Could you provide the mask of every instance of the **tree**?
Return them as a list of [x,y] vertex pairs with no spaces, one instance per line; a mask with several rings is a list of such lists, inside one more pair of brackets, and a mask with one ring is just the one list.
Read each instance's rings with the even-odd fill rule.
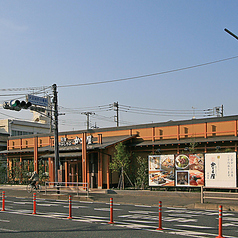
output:
[[126,146],[122,143],[120,143],[115,146],[115,148],[116,150],[113,157],[112,156],[112,161],[109,166],[110,169],[112,169],[112,172],[120,172],[119,185],[120,188],[124,189],[125,185],[123,184],[125,183],[124,178],[126,174],[126,171],[128,171],[130,163],[130,155],[126,149]]
[[197,142],[191,142],[189,148],[189,152],[192,153],[196,153],[197,149],[196,146],[197,148],[198,144]]
[[148,159],[143,158],[140,156],[137,157],[137,162],[139,166],[137,172],[136,184],[137,186],[138,187],[142,189],[146,189],[148,186],[148,181],[149,183],[148,178]]
[[7,180],[7,162],[5,161],[0,161],[0,183],[5,183]]

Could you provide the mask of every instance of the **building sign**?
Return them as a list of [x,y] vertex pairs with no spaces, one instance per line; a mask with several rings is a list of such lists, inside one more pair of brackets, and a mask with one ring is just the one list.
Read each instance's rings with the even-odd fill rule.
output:
[[149,169],[149,186],[174,186],[174,155],[150,155],[148,159]]
[[[75,145],[82,144],[82,138],[80,138],[76,136],[76,138],[74,139],[69,139],[65,137],[61,137],[60,139],[59,146],[71,146]],[[93,144],[93,141],[92,140],[93,136],[91,135],[89,136],[87,136],[86,141],[87,144]]]
[[236,187],[237,185],[237,175],[236,170],[237,172],[236,159],[236,154],[237,153],[234,152],[230,153],[220,153],[206,154],[205,157],[205,161],[206,181],[205,185],[208,187]]
[[48,99],[44,97],[40,97],[33,95],[28,94],[27,97],[27,101],[30,102],[35,105],[46,107],[48,107]]

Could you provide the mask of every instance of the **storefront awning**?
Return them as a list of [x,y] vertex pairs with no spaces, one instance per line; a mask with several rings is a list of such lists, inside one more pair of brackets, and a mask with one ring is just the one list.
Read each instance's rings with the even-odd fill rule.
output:
[[[105,149],[121,142],[123,142],[127,141],[136,137],[138,135],[125,135],[123,136],[104,137],[102,140],[102,143],[96,143],[88,144],[87,147],[87,151],[96,151]],[[82,156],[82,144],[77,144],[79,145],[65,146],[59,146],[59,156],[60,158],[65,157],[78,157]],[[29,153],[33,154],[34,152],[34,148],[25,148],[23,149],[15,149],[0,151],[0,154],[12,155],[17,154],[23,154]],[[54,156],[54,147],[48,146],[44,146],[46,147],[39,147],[38,150],[39,155],[44,153],[44,155],[38,157],[41,158],[53,158]]]
[[[61,158],[65,158],[64,157],[66,158],[79,157],[83,156],[82,155],[82,153],[80,152],[69,152],[67,153],[59,153],[59,157]],[[41,159],[50,158],[54,158],[55,156],[55,154],[53,153],[49,153],[51,154],[46,154],[42,156],[40,156]]]

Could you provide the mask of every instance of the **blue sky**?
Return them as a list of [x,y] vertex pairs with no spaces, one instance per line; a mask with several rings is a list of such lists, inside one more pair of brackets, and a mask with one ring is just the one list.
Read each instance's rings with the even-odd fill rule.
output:
[[[174,120],[191,119],[194,114],[197,119],[203,117],[204,110],[218,106],[224,105],[224,115],[238,115],[237,95],[238,81],[238,58],[218,63],[186,70],[136,79],[110,83],[73,87],[61,87],[68,85],[83,84],[121,79],[137,76],[163,72],[201,64],[231,57],[238,56],[238,41],[223,30],[226,28],[238,35],[237,16],[238,0],[208,0],[204,1],[186,0],[165,0],[122,0],[118,1],[104,0],[90,0],[86,1],[78,0],[34,0],[10,0],[6,1],[0,0],[0,53],[1,89],[9,89],[0,93],[2,101],[18,98],[14,94],[34,93],[32,90],[19,91],[15,88],[25,88],[58,85],[58,91],[60,111],[67,114],[60,116],[60,131],[86,129],[86,116],[80,113],[85,111],[96,113],[90,117],[90,123],[99,127],[106,127],[117,126],[114,121],[115,111],[109,109],[109,104],[119,103],[119,117],[120,125],[127,125]],[[0,119],[11,118],[31,119],[31,113],[26,111],[12,112],[8,110],[0,109]],[[147,108],[156,109],[157,114],[148,112]]]

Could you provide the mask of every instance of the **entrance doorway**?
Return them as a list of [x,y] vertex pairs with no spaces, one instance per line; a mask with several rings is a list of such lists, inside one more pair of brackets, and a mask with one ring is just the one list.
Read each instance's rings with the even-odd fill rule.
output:
[[81,160],[79,161],[69,161],[68,164],[68,181],[71,182],[82,182],[82,164]]
[[98,186],[98,153],[91,153],[87,156],[89,156],[89,165],[90,181],[90,187],[93,188],[97,188]]

